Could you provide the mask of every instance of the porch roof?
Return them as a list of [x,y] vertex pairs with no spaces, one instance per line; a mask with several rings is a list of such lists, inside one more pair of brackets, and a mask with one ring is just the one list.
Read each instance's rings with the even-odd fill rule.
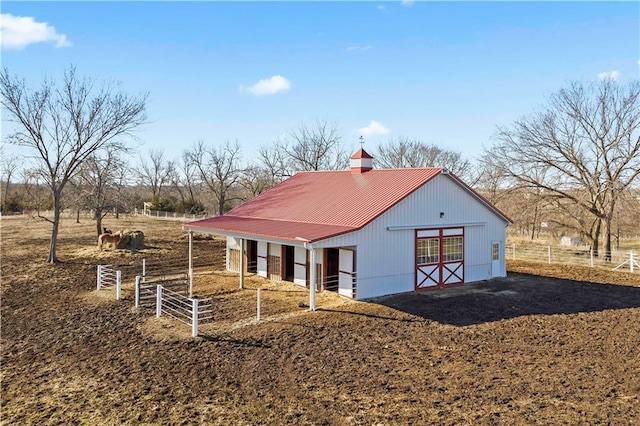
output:
[[350,226],[331,225],[277,220],[240,217],[223,215],[185,224],[189,230],[223,235],[282,240],[297,242],[313,242],[357,230],[358,228]]

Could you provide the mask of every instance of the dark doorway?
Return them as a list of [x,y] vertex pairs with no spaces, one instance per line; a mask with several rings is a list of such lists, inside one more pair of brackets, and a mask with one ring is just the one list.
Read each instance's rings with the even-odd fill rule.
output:
[[325,289],[331,291],[338,292],[339,274],[339,249],[331,248],[326,249],[326,274]]
[[257,242],[252,240],[246,240],[247,248],[246,246],[247,254],[247,266],[246,270],[250,273],[257,273]]
[[293,282],[294,278],[295,254],[293,246],[284,246],[283,252],[284,266],[283,264],[284,270],[284,280],[287,281]]

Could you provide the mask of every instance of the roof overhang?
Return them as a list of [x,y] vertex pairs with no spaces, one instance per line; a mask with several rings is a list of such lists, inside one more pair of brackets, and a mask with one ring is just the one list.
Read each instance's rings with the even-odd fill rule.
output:
[[193,232],[230,237],[251,239],[256,241],[275,242],[301,246],[305,244],[319,241],[358,230],[356,227],[284,221],[264,219],[248,218],[225,215],[191,222],[183,223],[183,228]]

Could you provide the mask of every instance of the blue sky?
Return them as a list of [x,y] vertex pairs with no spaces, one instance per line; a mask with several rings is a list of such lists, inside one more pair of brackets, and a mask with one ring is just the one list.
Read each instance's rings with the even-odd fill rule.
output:
[[36,85],[46,76],[58,78],[73,64],[81,75],[120,81],[124,90],[132,94],[149,92],[148,111],[150,122],[137,133],[143,143],[139,152],[161,147],[171,158],[201,139],[213,145],[236,139],[242,144],[245,159],[250,161],[256,150],[304,122],[327,121],[336,124],[346,146],[355,148],[362,133],[370,151],[390,138],[411,137],[463,153],[469,160],[480,154],[497,128],[533,111],[547,96],[572,80],[595,80],[606,75],[623,82],[640,77],[640,6],[639,2],[279,2],[2,2],[2,67]]

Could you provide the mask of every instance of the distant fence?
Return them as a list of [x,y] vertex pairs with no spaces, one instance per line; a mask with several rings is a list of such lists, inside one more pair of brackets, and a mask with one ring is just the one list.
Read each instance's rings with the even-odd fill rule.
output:
[[549,264],[555,263],[570,264],[582,266],[596,267],[600,267],[617,270],[627,270],[632,273],[640,270],[638,263],[639,258],[637,253],[633,251],[612,250],[610,261],[605,260],[605,253],[601,250],[597,257],[592,249],[581,247],[572,247],[574,248],[534,245],[518,245],[514,243],[506,248],[506,258],[513,260],[524,260],[542,262]]
[[154,210],[146,209],[140,210],[137,208],[134,209],[134,215],[140,215],[149,217],[154,218],[162,219],[179,220],[193,220],[202,219],[207,217],[206,213],[191,214],[187,213],[181,213],[165,211]]

